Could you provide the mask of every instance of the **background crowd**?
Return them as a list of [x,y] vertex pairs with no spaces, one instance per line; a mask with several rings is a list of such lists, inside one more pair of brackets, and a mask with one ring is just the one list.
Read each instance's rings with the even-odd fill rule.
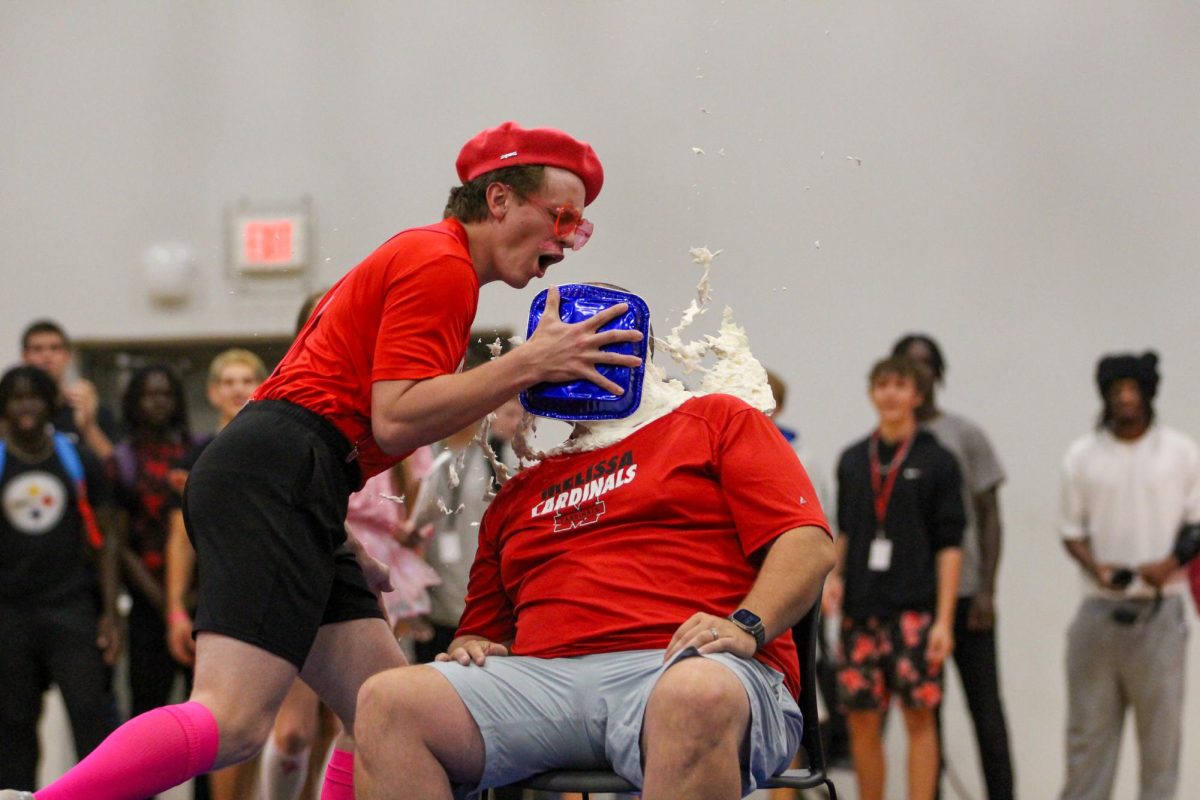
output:
[[[181,378],[166,364],[133,370],[120,397],[104,398],[73,367],[72,340],[58,323],[42,319],[27,326],[21,340],[22,363],[0,379],[0,495],[0,680],[7,688],[0,703],[0,785],[34,788],[38,755],[37,726],[44,690],[57,685],[66,703],[77,757],[87,753],[125,716],[164,704],[193,665],[192,619],[196,573],[179,499],[190,467],[214,434],[192,431]],[[996,629],[1002,534],[999,493],[1006,477],[995,448],[980,425],[938,404],[948,365],[938,342],[925,334],[903,336],[867,373],[866,390],[877,419],[863,419],[868,436],[847,446],[828,477],[797,431],[779,426],[807,468],[838,535],[840,564],[826,584],[820,664],[824,739],[831,764],[854,768],[861,798],[885,796],[883,729],[890,705],[898,705],[909,743],[906,771],[910,797],[933,797],[939,774],[955,770],[941,755],[939,729],[947,663],[953,660],[975,731],[987,798],[1014,796],[1014,771],[998,666]],[[1126,711],[1132,710],[1139,748],[1141,798],[1174,798],[1178,780],[1185,666],[1187,567],[1200,541],[1200,451],[1190,438],[1157,421],[1154,408],[1160,377],[1156,354],[1104,356],[1097,365],[1098,422],[1085,421],[1063,460],[1060,536],[1083,577],[1083,602],[1070,631],[1064,664],[1068,697],[1065,798],[1106,797],[1111,790]],[[351,501],[348,525],[370,553],[390,569],[392,588],[381,600],[411,659],[428,663],[454,637],[483,512],[517,461],[510,446],[523,412],[516,400],[371,480]],[[196,798],[311,798],[338,724],[307,687],[296,681],[260,760],[195,780]],[[221,428],[235,416],[268,372],[260,356],[232,347],[211,361],[206,393]],[[510,331],[474,331],[464,369],[493,358],[494,341],[507,347]],[[770,372],[778,417],[787,400],[787,383]],[[124,656],[127,685],[114,692],[114,665]],[[1200,606],[1200,569],[1191,564],[1191,589]],[[298,325],[306,321],[319,292],[301,310]]]

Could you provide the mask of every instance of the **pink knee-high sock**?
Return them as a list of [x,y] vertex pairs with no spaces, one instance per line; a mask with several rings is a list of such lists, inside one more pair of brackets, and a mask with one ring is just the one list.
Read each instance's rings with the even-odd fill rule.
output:
[[354,771],[354,752],[334,749],[326,769],[320,800],[355,800],[353,775]]
[[190,702],[183,704],[158,708],[133,718],[115,731],[90,754],[57,781],[35,793],[36,800],[136,800],[154,795],[210,770],[216,758],[218,743],[218,727],[212,713],[200,703]]

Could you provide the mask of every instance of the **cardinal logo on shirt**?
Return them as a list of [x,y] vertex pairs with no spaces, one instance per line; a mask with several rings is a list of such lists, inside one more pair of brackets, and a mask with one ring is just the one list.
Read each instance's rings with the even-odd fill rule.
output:
[[[633,482],[636,478],[637,467],[631,450],[591,464],[573,476],[569,476],[544,488],[541,493],[541,499],[533,507],[530,513],[533,518],[554,513],[557,531],[559,516],[570,516],[575,512],[593,508],[602,496]],[[602,502],[600,514],[604,513]],[[568,529],[578,525],[569,525]]]
[[596,500],[581,507],[557,512],[554,518],[554,532],[559,533],[582,527],[596,523],[607,509],[603,500]]
[[50,473],[41,471],[32,471],[23,474],[8,483],[4,490],[2,500],[5,517],[12,528],[26,535],[41,535],[55,527],[63,517],[66,508],[67,494],[66,488],[60,479]]

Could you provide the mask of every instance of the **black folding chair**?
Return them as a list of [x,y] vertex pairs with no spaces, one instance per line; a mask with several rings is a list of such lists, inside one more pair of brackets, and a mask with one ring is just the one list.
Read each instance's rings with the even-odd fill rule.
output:
[[[799,652],[801,689],[799,704],[803,717],[803,729],[801,747],[806,767],[788,770],[767,780],[759,789],[786,788],[803,790],[825,785],[830,800],[837,800],[836,789],[831,779],[826,775],[824,753],[820,737],[817,697],[816,662],[817,639],[820,629],[820,603],[819,599],[795,628]],[[515,784],[518,788],[565,793],[582,793],[585,800],[593,793],[629,794],[639,792],[637,788],[611,771],[557,770],[540,774]]]

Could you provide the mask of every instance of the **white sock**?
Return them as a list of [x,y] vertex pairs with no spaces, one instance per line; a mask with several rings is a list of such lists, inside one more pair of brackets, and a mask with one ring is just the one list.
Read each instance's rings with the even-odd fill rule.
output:
[[263,800],[298,800],[306,779],[311,748],[306,748],[297,754],[290,756],[281,751],[277,746],[273,736],[269,736],[261,756],[261,786],[260,795]]

